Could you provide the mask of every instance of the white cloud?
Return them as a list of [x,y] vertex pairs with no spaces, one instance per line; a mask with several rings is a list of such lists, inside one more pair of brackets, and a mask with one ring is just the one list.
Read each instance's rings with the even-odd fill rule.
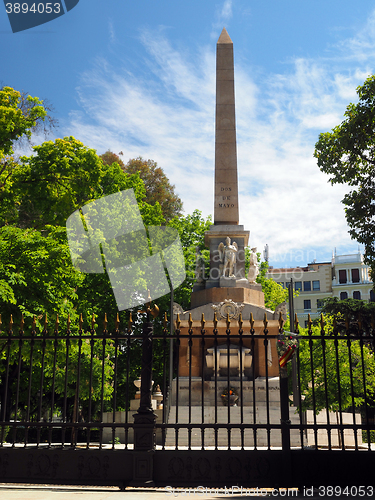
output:
[[229,20],[232,16],[232,0],[225,0],[221,12],[221,20],[225,21]]
[[[348,234],[341,200],[347,188],[341,186],[331,187],[326,176],[320,172],[313,157],[314,146],[319,133],[330,129],[341,121],[347,104],[356,99],[355,88],[364,81],[374,57],[348,65],[349,48],[356,53],[366,47],[362,34],[348,41],[345,57],[338,48],[334,64],[326,59],[312,60],[299,58],[285,65],[285,73],[260,76],[250,68],[237,65],[235,69],[239,183],[240,187],[240,223],[251,231],[250,242],[260,250],[268,242],[271,253],[271,263],[276,254],[286,262],[303,255],[306,263],[315,252],[317,260],[329,259],[334,247],[356,248]],[[215,97],[215,45],[198,50],[194,54],[174,48],[162,31],[154,32],[142,31],[141,41],[148,53],[146,63],[148,70],[147,76],[141,71],[134,75],[127,67],[111,68],[104,60],[98,60],[92,70],[83,74],[78,92],[79,102],[83,111],[72,113],[69,130],[84,142],[93,146],[101,153],[109,148],[115,152],[124,151],[124,159],[141,156],[155,160],[163,168],[183,200],[187,214],[198,208],[206,215],[213,213],[214,121]],[[231,16],[232,1],[226,0],[221,9],[221,19]],[[374,23],[371,19],[366,31],[373,30]]]
[[108,27],[110,42],[113,43],[115,42],[116,38],[115,32],[112,19],[109,19],[108,22]]
[[211,38],[217,40],[218,37],[222,30],[227,24],[233,16],[232,6],[233,8],[233,0],[224,0],[223,4],[219,6],[216,11],[215,20],[212,27]]

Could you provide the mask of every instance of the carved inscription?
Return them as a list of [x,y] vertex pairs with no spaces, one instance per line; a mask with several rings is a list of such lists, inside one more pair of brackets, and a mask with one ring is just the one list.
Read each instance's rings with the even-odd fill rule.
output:
[[230,187],[221,187],[221,198],[223,202],[224,203],[218,203],[218,207],[221,208],[234,208],[235,206],[235,204],[230,202],[232,201],[230,193],[232,192],[232,188]]

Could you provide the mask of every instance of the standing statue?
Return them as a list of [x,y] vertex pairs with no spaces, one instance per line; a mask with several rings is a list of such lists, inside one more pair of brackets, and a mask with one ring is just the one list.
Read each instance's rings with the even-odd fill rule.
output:
[[221,263],[220,270],[220,277],[228,277],[232,278],[235,277],[234,270],[234,266],[236,262],[236,255],[238,251],[238,246],[236,242],[231,243],[231,240],[228,236],[225,241],[226,245],[222,241],[218,246],[219,254]]
[[257,249],[256,247],[251,249],[250,259],[250,263],[248,275],[248,281],[251,283],[255,283],[257,277],[259,273],[258,262],[257,254],[256,253]]

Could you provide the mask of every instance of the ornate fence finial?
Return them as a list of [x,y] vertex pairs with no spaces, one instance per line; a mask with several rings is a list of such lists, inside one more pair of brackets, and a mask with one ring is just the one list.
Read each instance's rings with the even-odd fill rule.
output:
[[119,315],[118,311],[116,315],[115,326],[115,331],[118,331],[120,322]]
[[239,325],[239,329],[242,331],[243,324],[242,313],[241,314],[240,312],[238,321]]
[[264,313],[264,321],[263,319],[264,328],[266,331],[268,324],[267,313]]
[[59,317],[57,313],[56,317],[55,326],[55,331],[58,331],[59,325]]
[[217,318],[217,314],[215,310],[214,315],[214,317],[213,322],[214,328],[216,331],[218,322]]
[[279,313],[279,320],[278,318],[279,326],[279,327],[280,332],[283,328],[284,322],[283,316],[281,310]]
[[21,314],[20,327],[20,334],[22,334],[24,330],[24,319],[23,314]]
[[226,323],[227,329],[228,331],[230,328],[230,322],[231,324],[230,320],[229,313],[227,313]]
[[202,313],[201,322],[201,329],[203,330],[205,326],[205,322],[204,313]]
[[165,311],[164,317],[163,326],[166,331],[167,328],[168,320],[167,316],[167,312]]
[[129,315],[128,326],[128,332],[129,334],[132,330],[132,322],[133,324],[132,315],[131,311]]
[[322,313],[321,314],[320,318],[320,322],[321,332],[322,330],[324,334],[324,324],[325,326],[324,317]]
[[104,332],[108,331],[107,330],[108,322],[107,317],[107,313],[105,313],[103,324]]
[[81,312],[79,319],[79,328],[80,332],[82,330],[83,322],[83,316]]
[[36,318],[34,314],[33,318],[32,327],[32,331],[35,332],[36,328]]
[[179,313],[177,313],[176,322],[176,329],[179,330],[180,330],[180,325],[181,323]]
[[193,324],[192,320],[192,316],[190,312],[189,314],[189,318],[188,322],[189,330],[193,329],[192,328],[192,322]]
[[12,332],[14,321],[13,323],[13,318],[11,313],[9,324],[9,332]]
[[48,313],[45,313],[44,328],[44,330],[47,330],[48,321],[47,314]]
[[93,312],[91,323],[91,329],[94,330],[94,326],[96,322],[95,320],[95,316]]
[[299,322],[298,318],[297,313],[295,313],[295,317],[294,326],[295,332],[298,333],[299,329]]
[[308,319],[307,323],[308,327],[308,330],[311,331],[312,322],[310,312],[308,315]]
[[254,319],[252,311],[250,314],[250,325],[252,331],[254,327]]
[[158,308],[157,304],[153,304],[155,305],[151,308],[150,312],[151,314],[155,319],[158,316],[159,312],[159,306]]

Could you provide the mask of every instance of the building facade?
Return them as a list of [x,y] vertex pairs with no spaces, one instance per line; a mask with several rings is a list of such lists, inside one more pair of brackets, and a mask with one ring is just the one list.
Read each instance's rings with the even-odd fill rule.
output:
[[266,276],[285,287],[293,280],[293,288],[300,293],[294,299],[294,309],[298,316],[301,326],[306,326],[309,313],[312,320],[320,315],[322,305],[325,298],[336,297],[341,300],[349,298],[368,301],[374,301],[375,297],[373,289],[373,283],[369,274],[369,268],[363,261],[363,256],[360,252],[356,254],[344,255],[333,255],[331,262],[312,262],[305,267],[287,268],[276,268],[270,267]]

